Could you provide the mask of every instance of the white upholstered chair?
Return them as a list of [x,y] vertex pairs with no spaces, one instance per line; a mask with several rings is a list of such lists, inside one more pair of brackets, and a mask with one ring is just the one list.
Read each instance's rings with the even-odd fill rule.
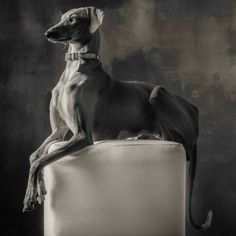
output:
[[[150,140],[135,140],[125,141],[103,141],[87,147],[50,165],[45,168],[45,180],[48,193],[47,192],[44,208],[44,236],[181,236],[185,235],[185,203],[186,181],[186,160],[184,148],[181,144],[166,141]],[[56,143],[51,146],[50,151],[56,149],[60,143]]]

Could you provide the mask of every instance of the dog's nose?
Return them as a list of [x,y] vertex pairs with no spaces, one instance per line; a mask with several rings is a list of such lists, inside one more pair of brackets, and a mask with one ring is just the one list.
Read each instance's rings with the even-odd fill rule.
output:
[[45,32],[45,36],[48,38],[53,37],[55,37],[57,33],[55,30],[49,30]]
[[47,37],[48,37],[48,33],[50,32],[47,31],[43,34]]
[[53,32],[49,30],[45,32],[45,36],[48,38],[49,38],[51,33]]

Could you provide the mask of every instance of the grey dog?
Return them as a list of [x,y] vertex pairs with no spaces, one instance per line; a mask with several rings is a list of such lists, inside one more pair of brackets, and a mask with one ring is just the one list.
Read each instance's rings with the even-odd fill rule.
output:
[[[170,93],[162,87],[140,82],[121,81],[113,80],[103,69],[98,54],[100,43],[99,28],[103,22],[104,12],[93,7],[86,7],[71,10],[64,14],[59,23],[48,30],[45,34],[48,40],[52,42],[59,42],[70,45],[66,55],[66,67],[53,91],[50,106],[50,120],[52,133],[30,157],[30,170],[23,211],[32,210],[37,202],[42,203],[46,194],[43,176],[43,168],[49,164],[88,145],[92,145],[94,141],[106,139],[117,139],[123,131],[137,136],[144,131],[158,136],[162,139],[182,143],[186,151],[187,158],[190,162],[189,167],[189,196],[188,209],[190,221],[195,228],[204,230],[210,226],[212,218],[212,211],[209,211],[204,224],[200,225],[195,222],[192,215],[191,205],[194,179],[196,170],[198,127],[198,109],[182,98]],[[53,152],[48,153],[48,149],[52,142],[63,140],[69,130],[74,134],[63,145]]]

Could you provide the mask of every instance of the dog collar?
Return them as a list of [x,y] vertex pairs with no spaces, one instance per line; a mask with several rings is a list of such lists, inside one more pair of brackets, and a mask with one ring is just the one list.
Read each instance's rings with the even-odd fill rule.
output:
[[76,52],[74,53],[66,53],[65,56],[65,60],[68,61],[72,61],[84,59],[99,59],[99,56],[95,53],[82,53]]

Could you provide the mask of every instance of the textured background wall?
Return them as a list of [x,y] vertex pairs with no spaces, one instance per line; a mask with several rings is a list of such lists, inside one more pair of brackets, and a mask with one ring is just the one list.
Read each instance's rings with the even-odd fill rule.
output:
[[1,31],[0,38],[1,44],[0,71],[1,135],[0,180],[1,187],[0,206],[2,220],[1,235],[42,235],[43,226],[42,221],[42,208],[23,215],[21,211],[28,171],[28,157],[49,133],[48,106],[51,90],[56,83],[65,65],[64,58],[65,50],[62,45],[52,45],[44,39],[44,32],[60,18],[61,13],[73,8],[92,5],[102,8],[105,12],[104,23],[102,27],[102,43],[101,52],[102,60],[107,71],[115,78],[127,80],[142,80],[163,85],[171,91],[183,96],[198,106],[201,113],[201,126],[199,144],[199,167],[194,194],[194,206],[196,217],[200,222],[208,209],[212,207],[214,214],[214,221],[211,229],[206,232],[198,232],[188,227],[188,235],[194,236],[203,235],[224,236],[236,235],[235,217],[236,213],[236,159],[235,155],[236,151],[235,139],[236,135],[236,23],[236,2],[232,0],[118,0],[77,0],[39,1],[14,0],[10,1],[1,1],[0,14]]

